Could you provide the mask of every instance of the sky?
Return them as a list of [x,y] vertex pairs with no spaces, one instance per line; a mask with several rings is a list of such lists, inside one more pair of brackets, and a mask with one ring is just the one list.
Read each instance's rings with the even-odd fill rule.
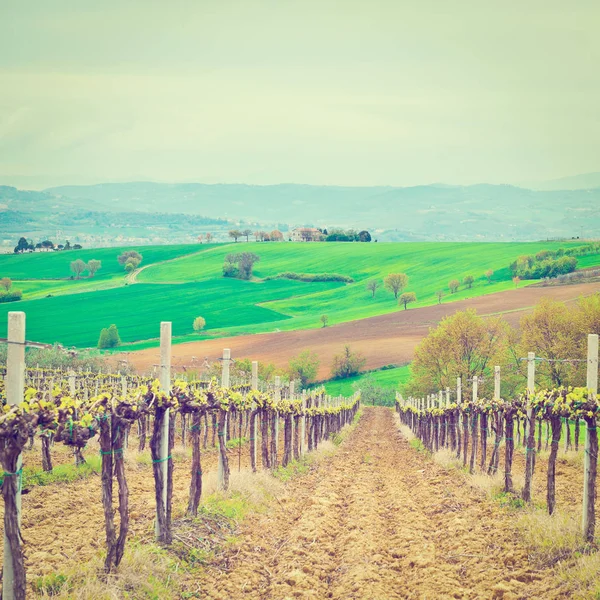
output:
[[600,1],[535,0],[498,2],[455,0],[338,0],[0,0],[0,183],[36,189],[52,185],[141,180],[270,184],[286,182],[335,185],[411,185],[441,182],[452,184],[532,182],[600,170],[600,35]]

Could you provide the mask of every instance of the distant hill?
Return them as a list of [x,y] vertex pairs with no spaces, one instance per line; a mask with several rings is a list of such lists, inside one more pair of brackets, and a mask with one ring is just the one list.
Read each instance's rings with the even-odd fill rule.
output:
[[195,241],[197,235],[209,231],[222,240],[227,239],[227,230],[237,224],[241,227],[279,228],[286,232],[288,226],[352,227],[369,229],[379,241],[522,241],[551,238],[600,237],[600,188],[576,190],[540,191],[505,185],[452,186],[440,184],[410,187],[346,187],[287,184],[264,186],[236,184],[170,184],[146,182],[52,187],[41,192],[20,190],[7,186],[0,186],[0,241],[7,247],[17,233],[34,238],[56,237],[58,231],[67,239],[90,245],[110,245],[126,243],[185,243]]
[[576,175],[547,181],[532,185],[533,189],[544,191],[555,190],[591,190],[600,188],[600,171],[591,173]]
[[81,186],[65,186],[47,189],[46,193],[80,207],[89,206],[90,202],[111,211],[177,212],[261,223],[287,223],[294,225],[343,226],[379,230],[381,240],[527,240],[553,237],[600,236],[600,190],[537,191],[506,185],[491,185],[453,186],[441,184],[411,187],[345,187],[287,184],[264,186],[233,184],[206,185],[197,183],[177,184],[136,182]]

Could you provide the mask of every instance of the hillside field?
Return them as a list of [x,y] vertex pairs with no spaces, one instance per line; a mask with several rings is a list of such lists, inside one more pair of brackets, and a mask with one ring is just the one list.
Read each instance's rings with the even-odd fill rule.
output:
[[[409,309],[437,304],[436,290],[446,290],[442,303],[472,298],[514,288],[508,265],[521,254],[533,254],[540,250],[578,245],[582,242],[490,243],[249,243],[102,249],[0,256],[0,277],[11,277],[25,295],[23,302],[0,304],[0,337],[6,336],[6,313],[11,310],[24,310],[28,316],[28,339],[45,342],[88,347],[96,346],[100,329],[116,323],[124,343],[138,343],[138,347],[156,344],[160,321],[172,320],[176,342],[235,335],[321,327],[320,315],[327,314],[330,325],[402,310],[397,304],[392,293],[380,286],[374,298],[365,286],[369,279],[381,281],[390,272],[404,272],[410,277],[406,291],[416,292],[417,300]],[[229,252],[255,252],[261,259],[255,266],[253,281],[225,279],[221,276],[224,258]],[[335,273],[353,277],[354,283],[326,282],[303,282],[284,279],[266,279],[284,272],[316,274]],[[93,279],[69,280],[69,263],[77,258],[102,260],[102,268]],[[115,258],[125,249],[137,249],[144,258],[139,272],[128,278]],[[461,288],[456,294],[450,294],[447,287],[449,279],[463,279],[467,274],[476,277],[472,289]],[[193,318],[200,315],[207,319],[206,331],[199,335],[192,331]],[[586,267],[600,265],[600,255],[584,257]],[[495,271],[490,284],[483,274],[488,268]]]
[[368,377],[376,385],[385,388],[391,388],[396,391],[400,391],[401,386],[405,384],[410,376],[410,368],[408,364],[404,366],[368,372],[352,377],[340,380],[331,380],[324,383],[326,393],[332,396],[340,396],[348,397],[352,395],[363,381]]

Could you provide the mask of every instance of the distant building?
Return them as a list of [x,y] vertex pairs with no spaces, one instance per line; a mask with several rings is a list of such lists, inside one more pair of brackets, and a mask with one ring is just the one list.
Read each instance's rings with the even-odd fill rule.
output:
[[295,242],[302,242],[321,241],[324,237],[322,232],[315,228],[297,228],[292,230],[291,235],[291,240]]

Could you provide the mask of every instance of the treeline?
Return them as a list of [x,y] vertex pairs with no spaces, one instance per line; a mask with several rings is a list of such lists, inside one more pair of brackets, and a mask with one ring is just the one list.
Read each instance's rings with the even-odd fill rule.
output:
[[50,240],[44,240],[35,244],[31,241],[26,239],[25,237],[21,237],[18,241],[14,249],[14,253],[17,254],[28,252],[43,251],[65,251],[82,249],[82,245],[78,244],[71,245],[69,239],[63,244],[56,244]]
[[266,277],[265,280],[280,279],[284,279],[295,280],[305,282],[335,282],[352,283],[354,282],[353,278],[345,275],[334,273],[321,273],[313,274],[289,272],[284,272],[272,277]]
[[510,264],[510,269],[514,277],[518,277],[521,279],[533,279],[554,278],[565,274],[572,273],[577,267],[577,257],[600,253],[600,241],[565,249],[561,247],[555,251],[551,250],[543,250],[534,255],[522,255]]

